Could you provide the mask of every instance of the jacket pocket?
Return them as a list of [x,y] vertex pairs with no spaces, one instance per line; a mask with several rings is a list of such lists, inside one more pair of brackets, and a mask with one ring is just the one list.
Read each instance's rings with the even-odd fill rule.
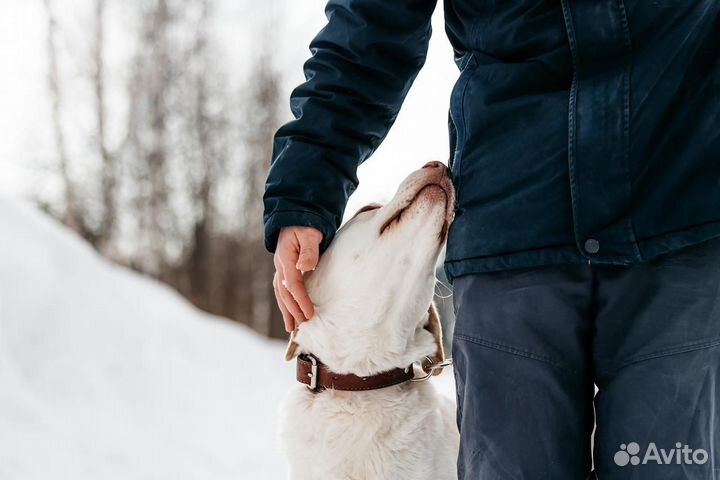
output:
[[458,206],[460,203],[461,177],[461,167],[464,148],[466,140],[465,97],[465,90],[477,67],[477,62],[473,53],[469,53],[467,57],[461,64],[461,72],[457,81],[452,90],[450,102],[450,133],[451,139],[450,143],[451,149],[449,163],[451,170],[456,191],[456,195]]

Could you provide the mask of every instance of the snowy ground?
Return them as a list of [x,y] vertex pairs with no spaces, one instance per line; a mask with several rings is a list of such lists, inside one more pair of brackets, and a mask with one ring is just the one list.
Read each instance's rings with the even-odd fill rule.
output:
[[[285,464],[276,442],[278,405],[293,379],[293,366],[282,361],[283,344],[262,339],[244,327],[198,312],[170,289],[102,260],[83,242],[28,205],[0,198],[0,465],[0,480],[19,480],[252,479],[284,479]],[[436,381],[446,393],[452,394],[451,370]]]

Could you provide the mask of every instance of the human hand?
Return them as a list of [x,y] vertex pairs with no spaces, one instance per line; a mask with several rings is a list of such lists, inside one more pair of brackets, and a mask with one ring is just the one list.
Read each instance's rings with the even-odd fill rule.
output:
[[314,306],[304,286],[302,274],[315,269],[319,260],[319,246],[324,235],[318,230],[311,227],[283,227],[280,232],[274,258],[276,272],[273,279],[273,286],[277,302],[282,314],[286,331],[291,332],[301,323],[312,317],[314,313]]

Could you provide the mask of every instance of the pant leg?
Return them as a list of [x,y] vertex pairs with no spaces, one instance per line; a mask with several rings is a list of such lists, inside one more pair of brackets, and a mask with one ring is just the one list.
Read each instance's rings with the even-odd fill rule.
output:
[[[597,311],[594,353],[599,391],[596,400],[597,428],[595,438],[595,462],[599,480],[699,480],[720,479],[720,241],[711,241],[677,252],[642,265],[626,267],[597,267]],[[678,448],[702,449],[708,454],[705,464],[687,463],[683,452],[679,461],[676,453],[669,462],[659,463],[650,444],[655,445],[658,454],[674,455],[670,451]],[[651,457],[643,464],[649,448]]]
[[583,480],[589,475],[591,460],[590,438],[593,424],[591,354],[591,322],[588,317],[592,296],[592,275],[589,265],[576,265],[471,275],[458,278],[454,283],[454,298],[457,316],[453,338],[453,350],[458,400],[457,421],[461,436],[458,470],[459,480]]

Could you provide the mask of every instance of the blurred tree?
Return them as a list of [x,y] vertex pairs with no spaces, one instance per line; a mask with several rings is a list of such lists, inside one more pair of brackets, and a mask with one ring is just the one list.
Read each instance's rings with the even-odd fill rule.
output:
[[176,221],[176,212],[171,208],[170,197],[169,167],[171,142],[169,129],[173,105],[172,96],[179,82],[175,65],[179,45],[174,44],[169,30],[176,19],[167,0],[158,0],[148,3],[140,17],[139,37],[132,63],[128,89],[129,103],[127,148],[128,154],[125,159],[130,168],[130,181],[132,185],[132,207],[135,224],[135,253],[131,263],[147,273],[158,276],[162,274],[162,267],[169,262],[169,248],[174,240],[181,243]]
[[[281,315],[274,303],[274,294],[272,286],[272,279],[274,272],[271,256],[265,252],[264,247],[262,214],[263,210],[262,198],[267,171],[272,153],[272,142],[274,133],[280,121],[280,110],[278,100],[280,96],[280,76],[273,67],[268,49],[259,57],[253,70],[252,82],[249,86],[250,96],[244,108],[246,154],[243,172],[246,187],[243,195],[244,234],[247,244],[245,251],[245,267],[249,273],[248,291],[251,297],[249,316],[256,322],[255,328],[271,336],[280,337],[286,335]],[[267,38],[263,45],[272,45],[273,41]]]
[[59,66],[57,40],[57,23],[51,0],[44,0],[47,26],[48,76],[48,82],[52,106],[52,123],[56,153],[58,157],[58,170],[63,184],[64,200],[64,211],[60,215],[63,222],[70,228],[78,232],[82,232],[81,223],[81,215],[76,195],[75,185],[70,174],[70,166],[62,120],[62,107],[63,99]]
[[95,0],[94,12],[95,32],[93,44],[93,60],[94,72],[93,76],[96,126],[96,146],[101,165],[101,181],[102,211],[100,221],[95,234],[95,245],[102,251],[107,251],[112,240],[117,216],[116,207],[116,187],[118,179],[118,174],[115,155],[109,151],[106,126],[107,118],[105,72],[105,22],[106,0]]
[[[85,208],[78,208],[77,192],[68,173],[70,165],[65,148],[60,108],[61,96],[54,39],[57,34],[49,0],[45,0],[48,14],[49,64],[51,93],[56,100],[53,119],[62,182],[65,189],[65,222],[81,234],[103,254],[123,264],[168,283],[201,309],[246,323],[266,335],[281,337],[286,336],[272,290],[272,257],[263,250],[262,194],[271,152],[273,134],[279,123],[280,77],[270,62],[273,43],[269,33],[263,48],[249,63],[247,82],[234,89],[228,88],[229,74],[222,70],[222,50],[215,47],[216,0],[151,0],[123,5],[133,14],[132,51],[119,115],[108,108],[107,39],[107,9],[112,0],[88,0],[92,6],[89,52],[92,120],[86,143],[98,173],[84,176],[82,195]],[[109,138],[108,130],[125,132],[117,147]]]

